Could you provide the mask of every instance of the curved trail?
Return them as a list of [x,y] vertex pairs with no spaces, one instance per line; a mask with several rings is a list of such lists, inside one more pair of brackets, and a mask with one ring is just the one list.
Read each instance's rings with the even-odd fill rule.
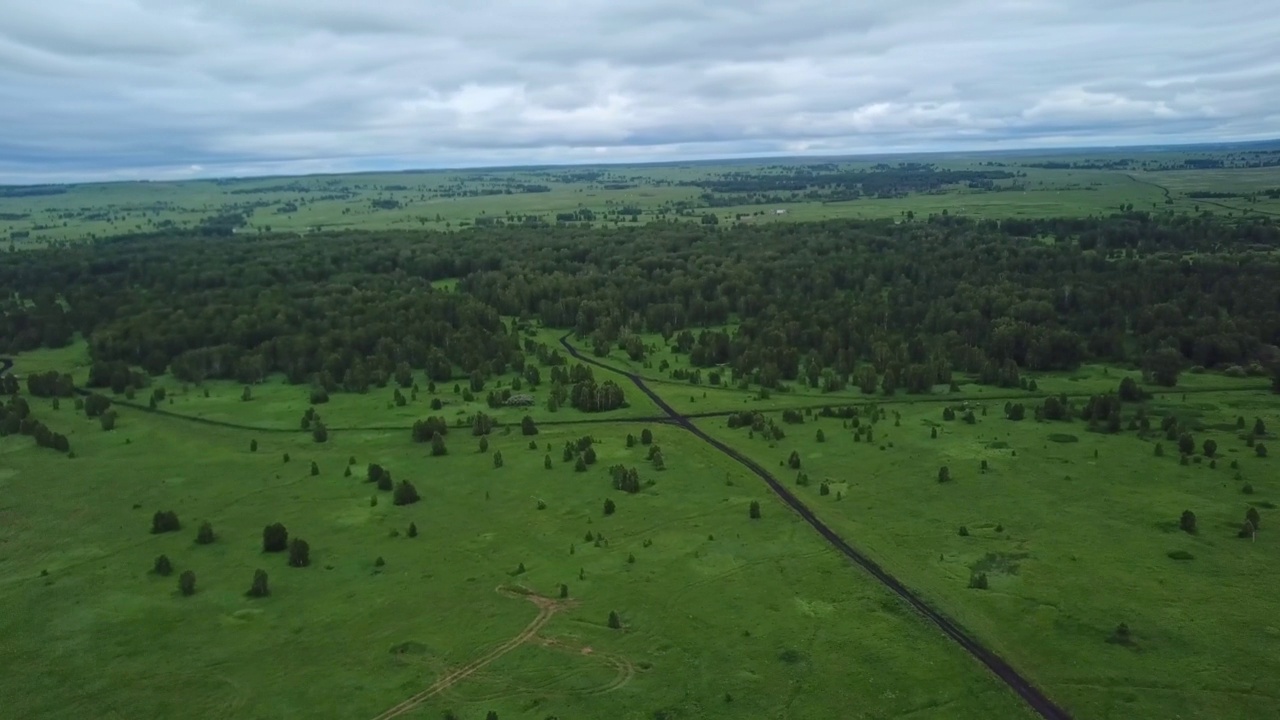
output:
[[1038,714],[1048,720],[1069,720],[1071,716],[1057,705],[995,653],[981,645],[957,624],[930,606],[887,571],[839,536],[775,477],[760,465],[697,427],[688,417],[679,413],[647,385],[641,376],[611,366],[580,353],[570,342],[568,333],[560,338],[561,344],[571,356],[578,360],[625,376],[669,416],[671,423],[683,428],[695,436],[746,467],[763,480],[783,502],[787,504],[834,547],[909,604],[918,612],[937,626],[967,652],[986,666]]
[[376,716],[373,720],[389,720],[412,711],[429,699],[445,691],[457,683],[520,646],[534,639],[540,631],[556,613],[568,607],[570,603],[554,600],[533,594],[518,593],[505,588],[498,588],[499,592],[510,597],[524,597],[538,606],[539,611],[536,617],[519,633],[473,661],[450,672],[437,680],[429,687]]

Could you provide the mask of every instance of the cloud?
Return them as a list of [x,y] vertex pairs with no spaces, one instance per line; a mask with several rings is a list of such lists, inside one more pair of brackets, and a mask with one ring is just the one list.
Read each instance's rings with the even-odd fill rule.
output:
[[1278,132],[1272,98],[1280,95],[1279,16],[1258,2],[1173,3],[1162,0],[899,0],[893,3],[833,3],[816,0],[652,0],[635,4],[604,0],[380,0],[13,0],[0,27],[0,181],[206,175],[609,160],[663,160],[686,156],[860,152],[1258,139]]

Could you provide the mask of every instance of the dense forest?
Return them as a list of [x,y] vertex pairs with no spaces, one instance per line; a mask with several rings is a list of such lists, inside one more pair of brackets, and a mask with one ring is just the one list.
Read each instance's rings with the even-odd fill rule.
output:
[[[461,232],[346,232],[209,239],[183,234],[118,237],[90,245],[8,254],[0,265],[0,286],[9,290],[0,307],[0,353],[64,346],[79,332],[88,339],[97,385],[108,385],[124,366],[129,385],[167,371],[186,381],[226,377],[254,383],[277,371],[294,383],[358,392],[418,369],[435,381],[467,378],[476,392],[495,374],[524,370],[526,354],[548,351],[522,339],[512,318],[570,330],[599,353],[618,346],[639,361],[655,349],[637,333],[659,333],[700,368],[712,368],[728,382],[754,382],[769,387],[798,382],[824,389],[924,392],[962,372],[993,386],[1016,384],[1022,371],[1066,370],[1091,360],[1143,366],[1157,383],[1174,384],[1180,371],[1196,366],[1238,373],[1267,373],[1280,359],[1280,227],[1268,220],[1128,213],[1105,218],[986,221],[940,216],[917,222],[859,221],[709,227],[665,222],[622,228],[477,228]],[[458,279],[455,292],[432,286],[443,279]]]

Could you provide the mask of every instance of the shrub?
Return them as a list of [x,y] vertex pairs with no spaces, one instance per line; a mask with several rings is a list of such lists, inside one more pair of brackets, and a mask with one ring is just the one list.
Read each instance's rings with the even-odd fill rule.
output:
[[1255,453],[1258,458],[1263,458],[1267,457],[1267,450],[1264,444],[1259,443],[1255,445]]
[[612,629],[621,629],[622,625],[619,615],[616,611],[610,611],[607,622],[608,627]]
[[1167,555],[1170,559],[1181,561],[1188,561],[1194,559],[1194,556],[1189,552],[1181,550],[1168,552]]
[[199,526],[196,538],[196,543],[204,545],[213,543],[216,539],[214,531],[210,522],[206,521]]
[[565,599],[569,597],[569,590],[566,584],[560,584],[559,589],[559,599]]
[[254,598],[261,598],[269,596],[268,577],[266,572],[261,569],[257,569],[254,574],[250,589],[247,591],[246,596]]
[[799,469],[801,466],[801,459],[797,451],[792,451],[787,461],[788,467],[792,469]]
[[580,456],[576,460],[574,467],[575,472],[585,472],[587,469],[587,464],[585,460]]
[[968,585],[969,588],[976,589],[988,589],[989,583],[986,573],[979,572],[971,574],[971,575]]
[[393,503],[398,506],[406,505],[416,503],[420,497],[414,486],[409,481],[401,481],[395,488],[393,495]]
[[651,431],[647,428],[642,430],[640,438],[642,444],[647,445],[651,444],[653,441],[653,435]]
[[546,454],[544,457],[544,469],[550,470],[554,466],[550,455]]
[[309,551],[309,545],[304,539],[296,538],[290,541],[288,549],[289,553],[288,564],[293,567],[305,567],[310,564]]
[[171,562],[167,556],[162,554],[156,557],[153,566],[153,572],[160,576],[169,576],[172,572],[173,568]]
[[187,570],[180,574],[178,582],[179,591],[184,596],[190,596],[194,594],[196,590],[196,577],[193,571]]
[[407,530],[407,536],[410,538],[416,538],[419,534],[415,523],[411,522]]
[[1184,510],[1180,518],[1179,525],[1180,529],[1190,534],[1196,533],[1197,527],[1196,529],[1197,520],[1195,514],[1189,510]]
[[820,496],[826,496],[830,494],[830,489],[828,483],[824,481],[820,484],[819,491]]
[[158,511],[154,515],[151,533],[156,534],[179,531],[181,526],[178,517],[174,511]]
[[931,439],[936,439],[938,436],[937,428],[935,427],[931,427],[931,431],[930,436],[931,434]]
[[263,552],[280,552],[285,550],[288,546],[288,534],[287,530],[283,524],[277,522],[265,527],[263,533]]
[[290,462],[290,456],[287,452],[283,454],[283,463],[287,463],[286,464]]
[[258,442],[256,439],[252,439],[249,448],[250,452],[256,452],[258,449]]
[[958,536],[965,537],[969,536],[969,532],[966,526],[960,526],[958,532]]
[[1206,439],[1203,444],[1203,453],[1206,457],[1213,458],[1215,455],[1217,448],[1217,442],[1211,439]]
[[603,511],[604,515],[608,516],[614,514],[616,507],[615,502],[611,499],[605,499],[603,506]]
[[760,519],[761,515],[761,509],[759,501],[752,500],[749,506],[749,519]]
[[1250,523],[1256,529],[1260,528],[1260,515],[1256,508],[1250,507],[1246,512],[1246,521]]
[[521,425],[521,429],[522,435],[529,436],[538,435],[538,430],[532,416],[527,415],[522,418]]
[[318,465],[315,461],[312,461],[310,467],[310,475],[314,477],[319,475],[320,471]]
[[1154,447],[1154,457],[1164,457],[1164,452],[1163,447],[1161,443],[1156,443]]
[[939,468],[937,479],[939,483],[944,483],[948,482],[952,479],[949,470],[948,466],[943,466]]
[[1247,495],[1250,495],[1254,493],[1254,489],[1252,485],[1247,482],[1242,488],[1242,492]]
[[383,557],[379,556],[374,560],[374,566],[378,568],[384,567],[386,563]]
[[493,465],[495,469],[503,467],[504,463],[503,457],[501,451],[496,451],[493,455]]
[[822,429],[820,427],[816,433],[816,440],[819,444],[825,442],[825,435]]

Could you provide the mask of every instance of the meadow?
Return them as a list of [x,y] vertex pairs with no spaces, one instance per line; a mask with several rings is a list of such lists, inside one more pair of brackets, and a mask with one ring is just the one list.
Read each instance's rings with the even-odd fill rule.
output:
[[[991,676],[881,588],[857,572],[730,460],[673,426],[616,422],[579,427],[545,426],[531,439],[509,424],[493,432],[483,453],[466,428],[449,432],[449,455],[434,458],[404,432],[335,430],[322,446],[302,432],[276,433],[216,427],[127,407],[110,433],[70,407],[33,399],[40,416],[68,431],[76,453],[71,460],[14,437],[0,441],[0,482],[4,495],[0,596],[3,606],[0,692],[14,717],[373,717],[498,651],[497,655],[411,707],[404,717],[619,717],[832,717],[856,708],[859,717],[1029,717],[1028,711]],[[284,554],[262,552],[262,527],[278,521],[310,544],[310,567],[289,567]],[[422,500],[402,507],[365,480],[371,462],[416,485]],[[532,636],[512,644],[539,614],[536,604],[501,588],[518,588],[558,599],[562,583],[569,597]],[[218,416],[274,428],[274,401],[234,400]],[[563,445],[590,433],[597,461],[582,473],[562,458]],[[618,463],[637,468],[644,486],[636,495],[612,490],[606,468]],[[176,410],[233,395],[233,388],[214,385],[210,398],[173,388]],[[153,512],[172,509],[183,522],[180,532],[150,534]],[[626,444],[647,429],[665,457],[665,470],[655,470],[642,443]],[[255,568],[269,573],[270,597],[246,598]],[[174,578],[189,569],[197,576],[196,594],[182,598]],[[218,539],[210,545],[195,544],[196,527],[210,521]],[[172,560],[174,576],[158,577],[151,564],[162,553]],[[760,520],[747,517],[751,501],[765,505]],[[302,391],[267,385],[260,396]],[[622,628],[609,628],[609,613],[617,612]]]
[[[65,242],[84,242],[115,235],[202,228],[214,233],[306,233],[324,230],[451,230],[487,223],[557,223],[576,213],[591,213],[567,221],[582,224],[609,225],[667,220],[701,222],[711,215],[720,223],[796,222],[837,218],[898,218],[946,213],[991,218],[1075,217],[1104,215],[1130,205],[1136,210],[1280,215],[1280,184],[1274,143],[1240,147],[1136,148],[1047,152],[895,155],[861,158],[789,158],[632,165],[435,170],[284,177],[0,187],[0,239],[16,249]],[[1007,171],[1013,176],[988,185],[949,182],[937,187],[892,186],[890,193],[865,191],[853,200],[828,191],[837,174],[851,172],[890,173],[917,164],[949,172]],[[727,179],[738,183],[750,177],[749,190],[738,193],[718,190],[713,183]],[[799,190],[780,182],[799,172],[813,181]]]

